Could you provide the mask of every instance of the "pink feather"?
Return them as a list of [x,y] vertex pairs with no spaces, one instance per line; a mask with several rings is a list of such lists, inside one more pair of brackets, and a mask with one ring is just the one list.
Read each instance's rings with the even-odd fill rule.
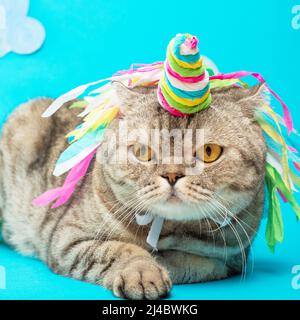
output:
[[62,187],[57,188],[49,190],[33,200],[32,203],[35,206],[44,206],[49,204],[55,200],[57,201],[50,208],[56,208],[66,203],[71,197],[75,190],[76,186],[80,179],[84,177],[96,152],[96,148],[84,159],[71,169],[71,170],[68,174],[66,179]]

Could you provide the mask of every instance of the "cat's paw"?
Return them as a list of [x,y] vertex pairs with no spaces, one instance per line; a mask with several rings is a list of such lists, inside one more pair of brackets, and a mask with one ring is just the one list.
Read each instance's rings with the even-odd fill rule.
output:
[[113,282],[112,289],[114,294],[119,297],[128,299],[139,300],[143,299],[152,300],[158,299],[167,296],[171,289],[172,283],[167,271],[152,259],[139,258],[138,260],[135,259],[131,262],[122,270],[118,272]]

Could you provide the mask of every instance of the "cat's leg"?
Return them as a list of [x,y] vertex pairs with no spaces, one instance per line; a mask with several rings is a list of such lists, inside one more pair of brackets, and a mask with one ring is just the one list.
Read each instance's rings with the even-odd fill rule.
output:
[[172,282],[177,284],[203,282],[223,279],[228,277],[231,273],[231,271],[223,260],[219,259],[199,256],[183,252],[172,250],[168,251],[162,251],[158,253],[157,259],[159,263],[165,267],[168,271],[170,275]]
[[96,240],[80,231],[76,231],[74,225],[63,224],[59,227],[55,227],[50,238],[48,245],[47,263],[54,272],[78,279],[102,285],[111,290],[118,297],[133,299],[157,299],[166,296],[171,288],[172,284],[166,269],[159,264],[149,252],[136,245],[120,241],[113,240],[105,241]]

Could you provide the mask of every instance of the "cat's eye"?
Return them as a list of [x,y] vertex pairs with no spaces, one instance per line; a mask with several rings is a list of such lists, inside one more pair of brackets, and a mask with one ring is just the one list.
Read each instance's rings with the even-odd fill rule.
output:
[[219,159],[223,151],[223,148],[220,146],[216,144],[205,144],[197,150],[196,154],[199,159],[206,163],[210,163],[214,162]]
[[153,158],[154,154],[153,150],[148,146],[141,144],[138,143],[133,146],[133,150],[135,157],[139,160],[144,162],[149,161]]

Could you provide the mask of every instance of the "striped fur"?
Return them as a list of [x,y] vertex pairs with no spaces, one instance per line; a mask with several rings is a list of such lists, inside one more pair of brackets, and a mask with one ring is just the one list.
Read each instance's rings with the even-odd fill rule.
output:
[[[263,201],[263,185],[266,147],[260,129],[253,121],[255,105],[260,101],[261,87],[250,93],[236,88],[213,91],[214,102],[211,108],[187,118],[177,119],[172,117],[158,106],[154,91],[132,92],[117,85],[116,92],[121,99],[123,117],[111,123],[111,129],[117,131],[121,121],[126,120],[132,128],[140,127],[173,129],[204,128],[208,141],[216,141],[224,146],[225,153],[222,160],[204,168],[203,172],[197,176],[187,176],[179,180],[176,185],[184,201],[176,206],[165,199],[171,188],[162,176],[167,172],[183,173],[183,165],[164,165],[146,166],[141,164],[111,165],[94,161],[88,174],[78,187],[71,201],[64,206],[53,210],[48,207],[36,208],[31,205],[32,199],[48,189],[62,184],[63,178],[54,178],[52,174],[57,157],[66,146],[64,136],[79,122],[74,113],[65,108],[49,119],[39,117],[51,102],[48,98],[31,101],[19,107],[10,117],[3,129],[0,153],[0,205],[4,220],[3,233],[5,241],[22,254],[36,256],[45,262],[56,273],[105,286],[118,296],[133,299],[156,299],[167,295],[173,283],[189,283],[221,279],[242,272],[249,249],[260,223]],[[133,219],[137,207],[144,213],[146,209],[166,218],[158,246],[160,250],[156,254],[145,241],[150,226],[138,226]],[[208,218],[210,213],[227,210],[233,214],[230,225],[222,227]],[[110,138],[106,136],[103,145],[97,155],[97,160],[103,158]],[[215,197],[211,201],[204,197]],[[105,156],[114,156],[108,152]]]

